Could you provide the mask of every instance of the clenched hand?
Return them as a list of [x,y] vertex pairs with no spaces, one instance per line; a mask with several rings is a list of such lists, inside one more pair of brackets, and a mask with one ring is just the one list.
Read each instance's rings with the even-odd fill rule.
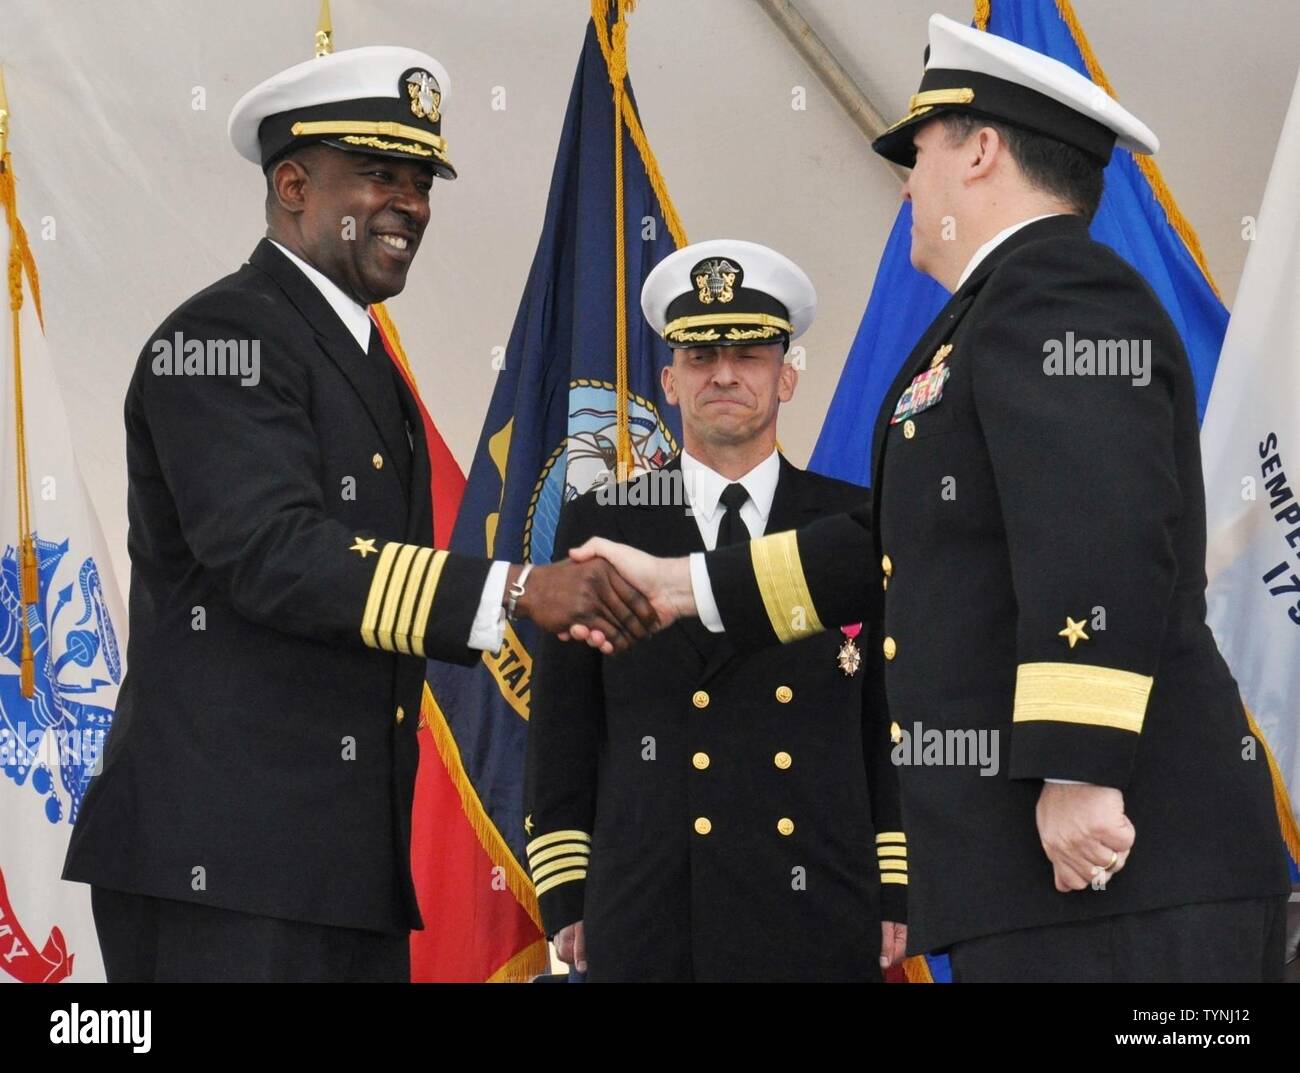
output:
[[[645,639],[659,626],[659,620],[650,602],[606,561],[594,559],[588,562],[563,562],[535,567],[526,579],[524,596],[519,599],[515,613],[532,621],[546,631],[566,638],[574,627],[585,631],[582,638],[606,654],[627,650],[635,641]],[[521,568],[512,565],[507,585],[513,584]]]

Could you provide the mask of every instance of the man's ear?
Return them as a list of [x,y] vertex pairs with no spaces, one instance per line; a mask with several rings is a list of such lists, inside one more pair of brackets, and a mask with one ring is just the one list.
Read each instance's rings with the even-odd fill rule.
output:
[[272,174],[272,187],[276,201],[283,210],[293,214],[302,213],[306,207],[306,187],[309,181],[309,176],[305,168],[291,157],[278,162],[274,167]]
[[798,371],[792,363],[783,360],[779,379],[777,396],[779,401],[783,403],[790,401],[794,394],[798,380]]
[[965,178],[969,180],[987,177],[1001,157],[1009,151],[1006,145],[1001,138],[997,130],[991,127],[982,127],[968,143],[971,151],[967,158],[967,170]]
[[673,364],[668,364],[661,369],[661,384],[667,401],[673,405],[678,405],[679,400],[676,388]]

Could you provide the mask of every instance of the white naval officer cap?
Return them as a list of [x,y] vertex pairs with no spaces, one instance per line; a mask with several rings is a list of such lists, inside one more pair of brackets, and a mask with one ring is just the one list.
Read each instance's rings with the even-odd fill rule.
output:
[[788,258],[764,245],[740,240],[716,239],[687,245],[664,258],[647,276],[641,292],[641,308],[648,323],[674,348],[780,342],[787,346],[813,323],[817,301],[815,289],[807,274]]
[[973,28],[936,13],[929,19],[929,37],[924,74],[918,92],[911,97],[908,114],[871,143],[875,152],[905,167],[915,166],[914,127],[946,113],[968,113],[1011,124],[1075,146],[1106,166],[1116,143],[1136,153],[1153,154],[1160,148],[1156,135],[1097,84],[1064,63],[1002,37]]
[[451,83],[443,65],[422,51],[398,46],[370,46],[340,51],[302,62],[274,75],[247,92],[234,106],[228,121],[229,138],[239,154],[264,169],[297,147],[321,141],[342,150],[431,163],[437,176],[450,179],[456,178],[441,131],[442,114]]

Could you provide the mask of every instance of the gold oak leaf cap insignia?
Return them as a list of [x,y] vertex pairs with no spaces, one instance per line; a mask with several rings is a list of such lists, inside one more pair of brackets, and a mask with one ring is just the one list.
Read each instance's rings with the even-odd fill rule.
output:
[[358,536],[354,539],[354,543],[348,550],[357,551],[363,559],[369,554],[377,554],[374,538],[364,539]]
[[1091,639],[1084,629],[1086,619],[1077,622],[1067,615],[1066,626],[1063,630],[1059,631],[1057,635],[1067,639],[1072,650],[1077,641]]

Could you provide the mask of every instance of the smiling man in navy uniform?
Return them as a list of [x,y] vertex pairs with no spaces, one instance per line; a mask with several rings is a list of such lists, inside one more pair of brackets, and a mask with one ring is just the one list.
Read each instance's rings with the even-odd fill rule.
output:
[[286,69],[243,96],[229,119],[233,146],[267,174],[267,235],[243,267],[188,300],[164,321],[142,352],[126,400],[131,579],[129,665],[101,773],[92,782],[70,843],[64,878],[88,883],[109,980],[406,980],[408,931],[421,926],[408,859],[425,657],[469,663],[501,643],[503,608],[553,629],[567,624],[563,607],[622,636],[644,636],[649,607],[613,574],[571,574],[563,564],[528,570],[433,550],[430,466],[421,405],[385,349],[367,308],[400,292],[429,220],[432,180],[455,177],[441,129],[449,78],[434,58],[407,48],[374,47],[339,52]]
[[685,561],[655,562],[614,546],[601,546],[668,616],[697,611],[741,648],[789,640],[863,615],[848,577],[868,571],[885,596],[883,656],[890,716],[909,733],[982,734],[998,743],[1004,762],[995,778],[956,760],[904,767],[900,774],[910,864],[909,927],[912,951],[950,950],[956,980],[1192,981],[1280,980],[1288,878],[1263,745],[1253,739],[1235,683],[1205,622],[1205,514],[1194,385],[1179,335],[1154,293],[1128,263],[1087,234],[1113,147],[1153,153],[1155,135],[1098,87],[1059,61],[935,15],[924,78],[907,115],[873,144],[876,151],[913,170],[903,192],[913,206],[912,262],[954,293],[902,366],[874,426],[872,505],[853,514]]
[[[527,850],[544,921],[560,955],[597,981],[874,981],[904,950],[907,855],[883,696],[880,648],[856,627],[808,638],[777,651],[745,655],[691,618],[612,660],[589,648],[547,639],[536,664],[525,795]],[[683,247],[659,263],[642,286],[642,312],[672,349],[673,361],[661,371],[665,397],[680,408],[685,449],[663,469],[583,495],[565,508],[556,538],[559,552],[598,534],[662,556],[703,551],[852,509],[865,499],[865,489],[794,468],[776,449],[778,412],[794,393],[798,374],[785,351],[813,321],[817,295],[804,271],[773,249],[743,240],[714,240]]]

